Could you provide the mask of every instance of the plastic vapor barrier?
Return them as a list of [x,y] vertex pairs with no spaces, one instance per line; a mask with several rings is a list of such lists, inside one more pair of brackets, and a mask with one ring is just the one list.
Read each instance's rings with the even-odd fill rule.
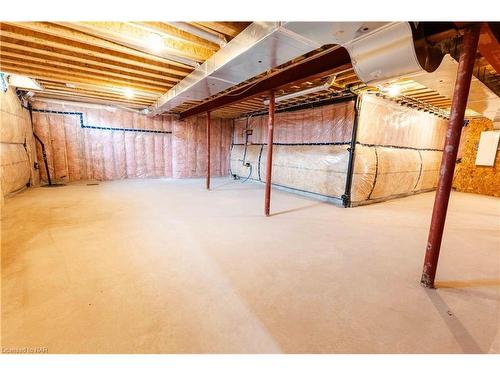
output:
[[[436,187],[447,121],[429,113],[410,108],[372,94],[364,94],[359,98],[357,119],[353,100],[298,111],[277,113],[275,117],[273,151],[272,186],[282,187],[328,199],[349,206],[367,204],[430,190]],[[239,178],[265,182],[267,151],[267,115],[235,120],[231,156],[231,173]],[[349,174],[351,140],[356,123],[355,148],[352,157],[352,175]],[[353,181],[349,190],[349,178]]]
[[39,179],[35,178],[32,159],[29,159],[34,157],[34,149],[33,138],[28,111],[23,109],[14,91],[11,87],[5,93],[0,91],[0,157],[1,197],[6,196],[25,188],[32,178],[32,183],[37,183]]
[[430,190],[436,187],[444,140],[447,125],[447,121],[434,115],[411,108],[403,106],[389,100],[370,94],[365,94],[362,98],[359,114],[354,161],[353,182],[351,192],[351,205],[365,204]]
[[[345,191],[348,160],[349,156],[346,145],[337,146],[333,145],[292,145],[273,145],[273,160],[272,183],[277,186],[317,195],[326,198],[332,198],[340,200]],[[267,145],[250,145],[246,147],[246,155],[244,145],[234,145],[231,155],[231,173],[245,179],[250,179],[265,182],[266,176],[266,163]]]
[[[289,189],[339,203],[345,191],[349,158],[349,146],[354,120],[354,100],[347,101],[315,108],[289,112],[276,113],[275,118],[273,153],[272,182],[273,186]],[[266,176],[267,134],[267,115],[235,120],[231,158],[231,173],[244,180],[248,179],[265,182]]]
[[14,192],[23,188],[29,182],[30,176],[30,165],[27,152],[26,151],[22,144],[13,144],[1,143],[0,146],[1,170],[2,180],[2,191],[4,195]]
[[[206,166],[206,136],[205,117],[194,117],[181,122],[175,115],[148,116],[123,110],[108,111],[104,108],[98,108],[38,101],[34,103],[33,115],[35,130],[45,144],[50,172],[53,182],[69,182],[83,180],[111,180],[133,178],[148,178],[165,177],[184,178],[205,176]],[[224,176],[228,174],[229,166],[229,152],[231,141],[231,120],[225,119],[213,118],[211,128],[211,169],[214,176]],[[47,181],[45,169],[41,168],[41,179]],[[39,148],[39,164],[44,165]]]

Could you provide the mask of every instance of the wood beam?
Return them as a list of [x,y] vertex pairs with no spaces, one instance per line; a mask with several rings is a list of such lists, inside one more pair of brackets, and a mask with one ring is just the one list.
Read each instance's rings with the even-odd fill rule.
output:
[[[69,87],[64,84],[58,82],[54,82],[42,80],[38,82],[42,83],[45,89],[52,89],[71,92],[76,91],[94,94],[99,95],[108,95],[112,96],[123,97],[123,93],[118,90],[111,90],[107,88],[103,88],[102,86],[96,86],[80,84],[75,87]],[[137,90],[134,94],[134,98],[141,99],[145,100],[149,102],[153,102],[160,96],[159,94],[139,92]]]
[[185,118],[205,112],[210,111],[255,97],[267,91],[280,89],[292,83],[298,83],[332,74],[350,67],[350,57],[346,49],[342,47],[336,47],[332,49],[303,60],[296,64],[270,74],[262,78],[256,82],[252,82],[213,99],[207,101],[185,111],[180,114],[181,119]]
[[197,25],[200,25],[215,31],[221,34],[227,35],[233,38],[243,30],[248,24],[244,22],[196,22]]
[[52,99],[75,102],[76,103],[90,103],[106,105],[116,105],[125,106],[138,109],[144,109],[145,107],[144,105],[136,104],[128,102],[113,100],[105,100],[93,98],[89,98],[74,96],[69,97],[64,95],[54,95],[56,94],[48,95],[41,93],[37,95],[36,94],[35,99],[43,98]]
[[193,67],[192,66],[139,50],[115,42],[98,36],[92,35],[84,31],[77,27],[78,23],[59,23],[37,22],[25,22],[21,23],[9,22],[2,22],[0,25],[2,31],[13,33],[20,33],[27,36],[38,37],[50,41],[56,41],[60,42],[64,39],[69,45],[82,47],[88,49],[97,49],[113,51],[119,53],[132,56],[138,59],[156,61],[163,64],[172,65],[189,69]]
[[[113,86],[105,86],[97,84],[85,83],[77,83],[76,87],[88,90],[92,90],[112,93],[116,93],[123,94],[123,89]],[[157,92],[151,92],[147,91],[137,90],[135,94],[148,98],[156,98],[162,95]],[[40,79],[44,84],[67,87],[66,83],[62,83],[59,81],[54,81],[47,79]]]
[[41,64],[69,68],[75,68],[95,73],[104,74],[102,73],[124,78],[136,78],[147,81],[154,77],[156,80],[150,82],[157,82],[166,81],[176,83],[180,81],[180,79],[165,75],[146,73],[144,73],[138,70],[131,75],[125,74],[129,72],[118,69],[112,69],[105,67],[99,67],[91,64],[81,63],[69,60],[61,59],[56,59],[38,54],[32,54],[30,55],[18,53],[14,50],[12,53],[10,49],[1,48],[0,51],[0,59],[17,59],[17,61],[21,63],[25,61],[37,62]]
[[49,70],[55,72],[68,73],[68,67],[72,74],[80,74],[96,78],[116,78],[128,82],[135,82],[139,84],[146,83],[156,87],[167,89],[173,86],[174,84],[170,82],[155,80],[111,72],[104,72],[97,69],[82,68],[65,64],[61,65],[50,63],[41,64],[33,61],[28,58],[23,61],[22,60],[9,58],[0,52],[0,64],[20,66],[39,69]]
[[56,78],[68,77],[71,81],[71,77],[87,79],[97,84],[107,84],[130,88],[136,88],[145,91],[165,92],[171,85],[152,85],[131,80],[119,79],[109,78],[111,77],[98,76],[94,74],[77,72],[76,70],[69,71],[62,69],[56,69],[48,67],[40,68],[36,67],[32,67],[4,62],[2,62],[2,68],[4,71],[13,73],[13,70],[20,71],[29,76],[40,74],[51,75]]
[[481,54],[489,63],[493,67],[497,73],[500,73],[500,44],[498,39],[494,32],[490,26],[488,22],[482,22],[478,49]]
[[155,52],[150,49],[148,45],[148,40],[153,33],[142,28],[125,23],[119,22],[81,22],[73,23],[63,22],[58,24],[63,25],[74,30],[76,30],[126,46],[156,57],[161,57],[161,58],[188,66],[195,67],[197,63],[205,61],[214,52],[206,48],[191,44],[171,38],[163,38],[164,48],[162,51]]
[[150,31],[182,41],[194,44],[208,49],[214,52],[220,48],[218,44],[209,41],[185,31],[177,28],[166,23],[158,22],[132,22],[133,25],[143,28]]
[[44,97],[48,97],[67,100],[74,101],[85,101],[94,100],[99,101],[103,103],[117,103],[123,105],[133,105],[138,107],[143,108],[147,107],[147,104],[140,102],[126,100],[122,99],[102,97],[96,97],[85,95],[78,94],[68,95],[63,93],[49,92],[43,91],[35,94],[35,98]]
[[90,98],[106,100],[121,102],[126,103],[132,103],[140,105],[145,106],[149,105],[150,101],[144,100],[133,99],[127,100],[114,96],[103,95],[89,94],[82,92],[75,92],[77,91],[70,92],[63,90],[44,89],[46,90],[29,90],[38,93],[43,93],[43,95],[50,95],[65,96],[68,98],[72,98],[76,97],[83,98]]
[[45,35],[17,27],[13,27],[4,23],[0,23],[0,34],[4,37],[8,37],[14,40],[14,44],[18,41],[23,41],[37,44],[42,46],[55,48],[57,50],[71,52],[81,55],[87,55],[92,57],[105,59],[127,64],[133,64],[153,69],[158,66],[168,68],[173,65],[165,63],[152,58],[148,59],[142,57],[136,54],[119,52],[113,50],[73,41],[60,37]]
[[126,89],[127,88],[134,90],[145,92],[151,92],[162,93],[162,89],[152,89],[134,85],[114,82],[105,82],[87,78],[85,77],[78,77],[74,75],[67,75],[59,74],[55,75],[48,72],[37,71],[21,68],[12,68],[2,67],[2,69],[5,73],[9,73],[27,75],[32,78],[44,80],[49,80],[64,83],[72,83],[74,84],[87,83],[99,86],[108,87],[113,89],[120,88]]
[[64,59],[94,66],[103,67],[122,70],[130,73],[155,74],[166,73],[181,78],[186,76],[188,72],[183,70],[167,68],[157,65],[142,64],[131,61],[125,63],[116,61],[109,59],[97,58],[93,56],[83,55],[77,53],[66,51],[62,51],[55,48],[46,46],[42,44],[31,43],[24,41],[20,41],[13,38],[3,37],[0,32],[0,40],[2,50],[16,51],[28,55],[42,56],[51,59]]

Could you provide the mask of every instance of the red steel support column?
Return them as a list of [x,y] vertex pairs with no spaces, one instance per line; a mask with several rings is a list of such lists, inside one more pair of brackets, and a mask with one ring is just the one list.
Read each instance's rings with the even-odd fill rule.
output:
[[207,113],[206,126],[206,132],[207,152],[207,161],[206,172],[207,170],[206,177],[206,189],[210,191],[210,138],[210,132],[211,118],[209,110]]
[[272,164],[273,140],[274,114],[275,116],[275,94],[273,90],[271,90],[269,99],[268,120],[268,134],[267,141],[268,147],[266,167],[266,175],[265,198],[265,215],[268,216],[270,215],[270,204],[271,186]]
[[421,282],[422,285],[429,288],[434,288],[434,283],[441,244],[450,194],[451,190],[456,160],[468,97],[479,38],[480,25],[476,24],[466,31],[463,38],[462,49],[460,55],[457,75],[451,108],[450,117],[440,169],[438,185],[436,193],[426,251]]

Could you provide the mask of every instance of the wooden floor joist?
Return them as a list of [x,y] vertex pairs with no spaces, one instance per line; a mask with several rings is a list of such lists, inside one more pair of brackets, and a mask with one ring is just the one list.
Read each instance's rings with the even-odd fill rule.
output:
[[[0,56],[1,70],[6,73],[25,75],[38,80],[48,88],[44,92],[35,93],[40,97],[62,97],[66,95],[70,101],[76,97],[86,99],[93,98],[100,102],[118,100],[145,107],[151,104],[161,95],[192,72],[195,66],[203,62],[220,48],[218,44],[203,38],[204,33],[191,33],[164,22],[0,22]],[[194,26],[215,35],[221,33],[215,29],[224,29],[221,34],[225,39],[230,40],[248,25],[248,22],[232,23],[225,28],[225,22],[215,22],[206,26],[199,25]],[[161,39],[160,51],[152,50],[151,38]],[[134,91],[134,98],[126,98],[123,93],[127,88]]]
[[[42,95],[76,96],[101,100],[123,100],[146,107],[154,102],[193,71],[194,66],[191,62],[201,63],[221,48],[216,39],[229,41],[250,24],[249,22],[132,22],[0,22],[0,55],[1,71],[25,75],[38,80],[48,88]],[[215,116],[235,117],[264,110],[263,97],[257,93],[249,97],[236,99],[231,93],[229,102],[223,101],[222,97],[247,85],[260,85],[260,81],[278,74],[288,67],[308,60],[315,54],[322,54],[329,48],[325,47],[296,59],[205,100],[187,100],[171,111],[185,117],[205,107],[212,101],[223,105],[213,111]],[[327,99],[337,90],[353,89],[358,90],[366,87],[359,79],[349,63],[347,68],[339,72],[331,88],[311,94],[296,97],[278,104],[277,109]],[[449,109],[452,100],[409,79],[401,79],[398,83],[404,96],[428,103],[445,111]],[[294,77],[287,77],[288,83],[277,82],[278,87],[274,87],[277,97],[324,84],[329,77],[329,72],[306,80],[293,82]],[[500,77],[486,57],[479,54],[476,59],[474,74],[485,82],[490,89],[497,92],[500,88]],[[160,37],[164,46],[163,53],[155,53],[147,43],[150,36]],[[132,98],[123,95],[128,88],[135,93]],[[182,59],[188,59],[190,63],[184,64]],[[255,93],[254,86],[250,91]]]

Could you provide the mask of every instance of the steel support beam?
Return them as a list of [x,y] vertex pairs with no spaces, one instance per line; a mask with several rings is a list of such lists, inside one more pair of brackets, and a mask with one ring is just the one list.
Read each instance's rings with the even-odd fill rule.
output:
[[206,190],[210,190],[210,177],[211,172],[210,165],[210,159],[211,155],[210,148],[211,118],[211,116],[210,111],[207,111],[206,126],[206,143],[207,151],[206,180]]
[[453,96],[449,123],[447,131],[440,169],[438,185],[435,198],[422,275],[421,284],[425,287],[434,288],[434,284],[446,216],[453,178],[456,160],[469,92],[480,32],[480,25],[476,24],[467,29],[463,37],[462,50],[460,54],[456,81]]
[[297,83],[333,74],[336,72],[352,67],[350,57],[346,49],[342,47],[338,47],[311,57],[280,71],[272,73],[268,76],[260,80],[238,88],[223,95],[207,101],[185,111],[180,113],[180,120],[185,118],[226,106],[255,97],[270,90],[277,90],[291,83]]
[[274,123],[275,113],[275,92],[271,89],[269,99],[268,122],[268,129],[267,146],[268,144],[266,167],[266,174],[265,197],[265,215],[268,216],[270,215],[270,199],[271,191],[272,169],[273,138]]

